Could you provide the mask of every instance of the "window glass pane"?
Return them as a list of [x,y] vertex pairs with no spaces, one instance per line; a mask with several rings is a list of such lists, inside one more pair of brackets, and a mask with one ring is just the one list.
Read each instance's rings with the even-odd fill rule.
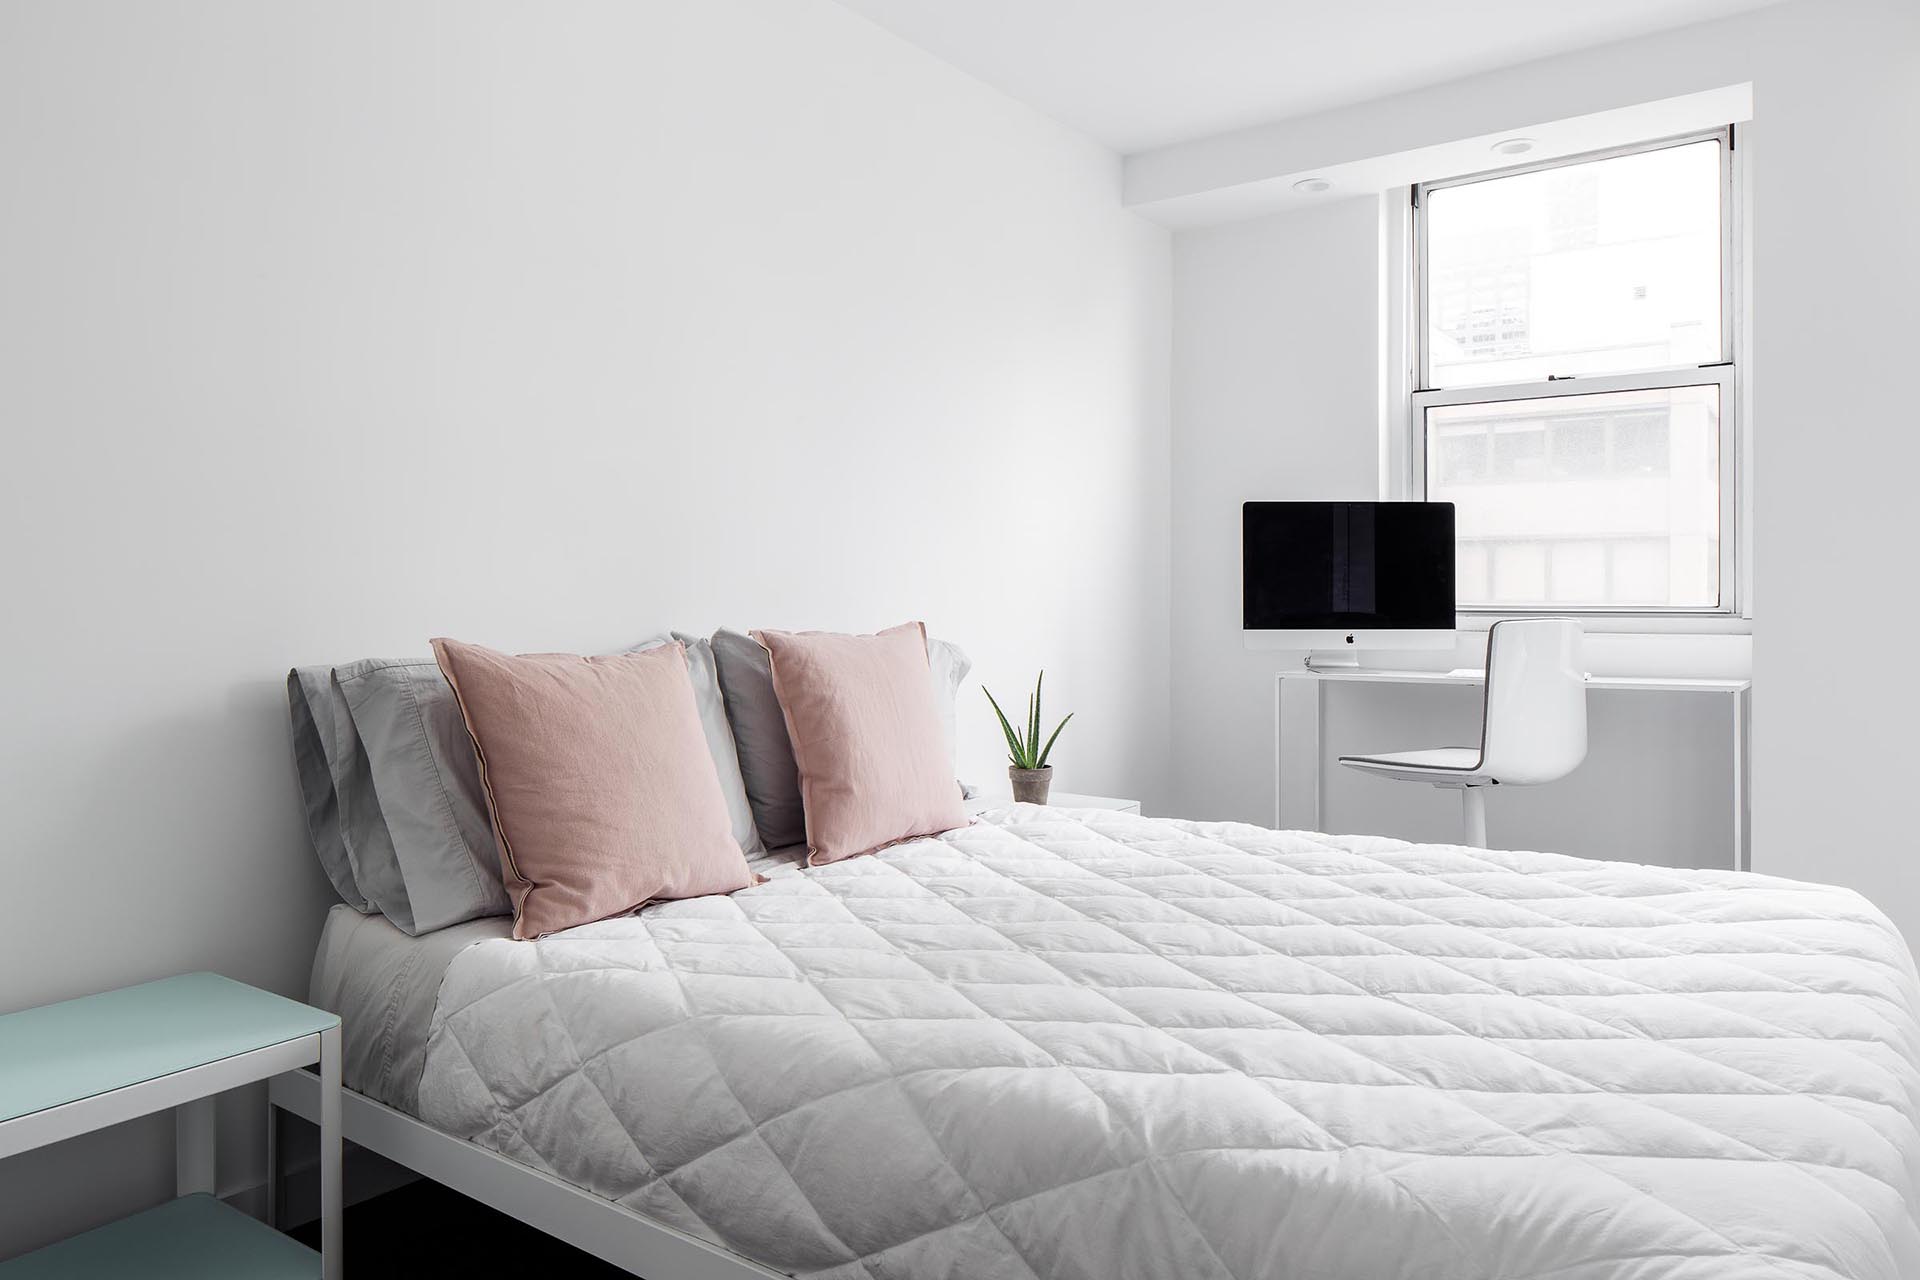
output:
[[1710,140],[1434,190],[1425,197],[1428,380],[1435,387],[1499,384],[1717,362],[1722,359],[1720,142]]
[[1543,543],[1521,540],[1494,542],[1488,546],[1493,573],[1491,599],[1499,603],[1526,603],[1544,598],[1548,588],[1546,548]]
[[1461,542],[1457,546],[1456,592],[1460,599],[1488,599],[1491,591],[1489,556],[1489,549],[1485,544]]
[[1569,599],[1602,599],[1606,593],[1607,543],[1593,540],[1568,540],[1549,543],[1552,580],[1558,593]]
[[[1588,605],[1713,608],[1719,605],[1719,530],[1718,385],[1578,395],[1430,407],[1425,412],[1428,499],[1455,503],[1460,605]],[[1480,459],[1475,466],[1456,465],[1462,456]]]

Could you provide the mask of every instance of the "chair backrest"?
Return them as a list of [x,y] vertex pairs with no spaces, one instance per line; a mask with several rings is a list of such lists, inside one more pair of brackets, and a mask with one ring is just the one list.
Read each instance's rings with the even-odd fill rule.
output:
[[1543,618],[1494,622],[1489,633],[1481,771],[1504,784],[1524,785],[1551,782],[1568,774],[1583,761],[1587,751],[1586,676],[1581,653],[1583,628],[1571,619]]

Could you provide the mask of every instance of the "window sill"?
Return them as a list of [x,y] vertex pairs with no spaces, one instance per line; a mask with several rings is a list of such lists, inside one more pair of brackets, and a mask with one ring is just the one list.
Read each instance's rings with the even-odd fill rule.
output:
[[1541,609],[1504,611],[1462,609],[1456,616],[1455,631],[1482,632],[1501,619],[1533,617],[1564,617],[1579,620],[1587,632],[1592,634],[1679,635],[1751,635],[1754,629],[1751,616],[1719,614],[1627,613],[1583,613],[1576,609],[1560,610]]

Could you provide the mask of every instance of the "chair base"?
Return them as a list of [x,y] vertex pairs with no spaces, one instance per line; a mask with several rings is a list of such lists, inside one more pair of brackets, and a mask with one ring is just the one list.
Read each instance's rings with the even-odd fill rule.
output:
[[1459,787],[1462,795],[1464,827],[1464,845],[1476,848],[1487,848],[1486,811],[1484,788],[1473,786]]

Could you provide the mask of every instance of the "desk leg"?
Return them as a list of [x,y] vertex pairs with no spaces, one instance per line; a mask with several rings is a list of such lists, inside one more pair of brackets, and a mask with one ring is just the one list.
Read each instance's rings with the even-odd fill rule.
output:
[[1275,791],[1274,828],[1279,829],[1301,829],[1317,831],[1323,829],[1324,794],[1322,756],[1324,752],[1323,727],[1326,696],[1324,680],[1309,679],[1312,689],[1309,705],[1312,714],[1304,736],[1312,749],[1306,764],[1306,782],[1310,808],[1305,823],[1288,824],[1286,798],[1288,729],[1286,716],[1288,676],[1276,679],[1274,721],[1275,731]]
[[208,1096],[183,1103],[175,1109],[176,1139],[176,1194],[183,1195],[199,1193],[216,1194],[216,1096]]
[[1274,786],[1275,790],[1273,827],[1277,830],[1284,828],[1283,814],[1284,810],[1285,714],[1285,693],[1287,680],[1283,677],[1275,679],[1274,739]]
[[1324,726],[1326,706],[1326,681],[1314,680],[1313,718],[1310,739],[1312,748],[1310,764],[1312,784],[1312,811],[1308,829],[1315,832],[1325,831],[1324,740]]
[[341,1280],[343,1269],[343,1214],[341,1095],[341,1033],[338,1027],[320,1033],[320,1193],[322,1280]]

